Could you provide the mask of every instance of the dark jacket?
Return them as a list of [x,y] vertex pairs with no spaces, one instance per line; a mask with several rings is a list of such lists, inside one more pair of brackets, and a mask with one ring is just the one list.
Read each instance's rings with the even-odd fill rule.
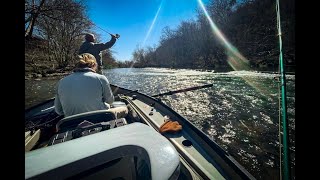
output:
[[88,53],[92,54],[96,59],[98,66],[102,66],[102,60],[99,54],[100,54],[100,52],[107,49],[112,47],[115,43],[116,42],[116,38],[112,37],[112,38],[109,42],[105,43],[96,43],[85,41],[81,46],[79,50],[79,54]]

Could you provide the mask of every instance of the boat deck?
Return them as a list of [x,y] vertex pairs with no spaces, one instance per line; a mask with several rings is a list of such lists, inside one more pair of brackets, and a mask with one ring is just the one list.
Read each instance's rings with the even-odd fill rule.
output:
[[159,131],[160,127],[168,117],[165,117],[169,115],[170,120],[174,121],[178,121],[182,126],[182,131],[174,134],[165,133],[164,135],[168,140],[172,142],[179,152],[184,154],[183,158],[185,163],[192,164],[196,165],[192,167],[197,167],[200,169],[194,171],[202,173],[204,174],[198,174],[202,177],[206,177],[209,179],[228,179],[225,174],[222,176],[222,170],[219,166],[201,147],[197,140],[191,137],[187,127],[180,123],[178,119],[167,112],[162,111],[162,110],[157,108],[157,104],[153,107],[137,99],[133,100],[131,98],[132,102],[132,106],[137,108],[136,110],[140,109],[140,115],[146,118],[149,125],[153,126],[155,130]]

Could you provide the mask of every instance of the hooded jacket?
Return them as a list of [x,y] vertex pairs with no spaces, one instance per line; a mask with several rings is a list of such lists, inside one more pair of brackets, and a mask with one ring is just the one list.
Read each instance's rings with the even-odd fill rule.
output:
[[81,45],[79,50],[79,54],[88,53],[92,54],[96,59],[98,66],[102,66],[102,60],[100,54],[100,52],[107,49],[112,47],[115,43],[117,38],[113,37],[112,38],[109,42],[105,43],[95,43],[87,41],[86,41]]

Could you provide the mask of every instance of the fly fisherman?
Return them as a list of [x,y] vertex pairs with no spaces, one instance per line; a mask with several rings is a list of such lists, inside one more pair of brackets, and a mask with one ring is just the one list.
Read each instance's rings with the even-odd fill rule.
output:
[[101,51],[111,48],[115,43],[117,39],[118,38],[120,37],[119,34],[114,34],[116,35],[110,34],[112,39],[108,42],[104,43],[95,43],[95,37],[93,34],[89,33],[85,35],[85,41],[81,46],[79,50],[79,54],[88,53],[92,54],[95,58],[97,62],[98,66],[97,73],[102,74],[102,59],[100,55]]

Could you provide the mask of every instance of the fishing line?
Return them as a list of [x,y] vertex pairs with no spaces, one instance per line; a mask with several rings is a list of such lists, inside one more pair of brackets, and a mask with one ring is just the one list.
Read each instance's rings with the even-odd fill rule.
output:
[[104,29],[103,29],[95,24],[91,22],[89,23],[93,25],[94,25],[94,26],[103,31],[107,33],[112,36],[115,36],[117,39],[121,36],[119,34],[115,34],[115,35]]
[[89,23],[92,25],[93,25],[99,29],[111,35],[114,35],[112,34],[108,31],[105,30],[101,28],[95,24],[91,22]]

